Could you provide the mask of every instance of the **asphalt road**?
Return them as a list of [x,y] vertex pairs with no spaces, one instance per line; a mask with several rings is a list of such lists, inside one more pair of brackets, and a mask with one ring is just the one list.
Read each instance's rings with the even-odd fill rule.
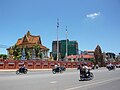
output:
[[28,74],[24,74],[18,75],[15,74],[15,71],[4,72],[0,72],[0,90],[120,90],[120,69],[116,69],[115,71],[108,71],[107,69],[93,70],[92,71],[94,74],[94,79],[90,81],[79,81],[79,71],[75,70],[77,69],[71,69],[73,70],[68,70],[64,72],[61,75],[60,73],[56,74],[52,74],[52,72],[48,70],[49,71],[29,71]]

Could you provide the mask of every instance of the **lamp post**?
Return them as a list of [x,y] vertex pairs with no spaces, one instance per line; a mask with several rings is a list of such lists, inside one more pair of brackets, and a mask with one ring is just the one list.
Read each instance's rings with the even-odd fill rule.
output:
[[68,61],[67,57],[68,55],[68,45],[67,40],[68,36],[67,38],[68,31],[67,30],[67,25],[66,27],[66,61]]
[[59,59],[59,44],[58,37],[58,33],[59,23],[59,19],[57,17],[57,62]]
[[83,51],[79,50],[77,51],[81,53],[79,53],[79,58],[80,60],[78,61],[84,61],[83,55]]
[[78,49],[78,53],[79,57],[78,55],[78,61],[80,61],[81,56],[80,58],[81,54],[81,50]]

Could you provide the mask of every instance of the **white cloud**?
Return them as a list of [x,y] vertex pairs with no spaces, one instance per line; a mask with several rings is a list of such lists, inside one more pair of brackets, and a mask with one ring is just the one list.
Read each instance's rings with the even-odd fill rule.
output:
[[94,13],[88,14],[85,16],[88,18],[94,19],[101,14],[100,13],[99,11],[98,13]]

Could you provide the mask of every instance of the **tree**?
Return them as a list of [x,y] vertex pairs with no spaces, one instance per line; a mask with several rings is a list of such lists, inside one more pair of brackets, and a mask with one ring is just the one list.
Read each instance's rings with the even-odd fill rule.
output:
[[39,54],[40,59],[42,59],[42,53],[40,51]]
[[33,47],[35,51],[35,54],[37,58],[40,57],[40,52],[41,48],[40,48],[39,44],[37,44],[34,46]]
[[31,56],[30,51],[26,45],[25,50],[25,57],[28,61],[29,60]]
[[5,54],[0,54],[0,58],[7,59],[7,55]]
[[15,60],[19,60],[21,57],[21,50],[17,47],[19,46],[15,45],[12,47],[13,52],[12,50],[13,54],[13,59]]
[[100,66],[104,66],[103,56],[102,51],[99,45],[97,45],[97,47],[95,49],[95,54],[94,52],[95,60],[95,64],[99,64]]

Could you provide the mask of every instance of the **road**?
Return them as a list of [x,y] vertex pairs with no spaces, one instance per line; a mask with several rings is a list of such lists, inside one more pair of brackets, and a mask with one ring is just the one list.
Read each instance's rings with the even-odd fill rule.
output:
[[0,90],[120,90],[120,69],[116,69],[115,71],[108,71],[107,69],[93,70],[92,71],[94,74],[94,79],[90,81],[79,81],[79,71],[78,71],[75,69],[70,70],[70,69],[61,74],[60,73],[56,74],[52,74],[52,72],[48,70],[49,71],[29,71],[28,74],[26,74],[16,75],[14,71],[4,72],[0,72]]

